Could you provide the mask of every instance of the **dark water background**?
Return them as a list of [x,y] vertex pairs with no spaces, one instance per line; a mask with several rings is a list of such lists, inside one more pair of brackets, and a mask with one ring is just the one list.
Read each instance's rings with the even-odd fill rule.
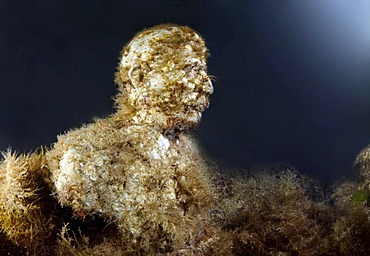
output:
[[370,142],[370,2],[366,0],[301,0],[204,0],[115,1],[109,0],[21,1],[1,0],[0,8],[0,149],[5,150],[9,146],[21,152],[32,150],[41,145],[49,145],[56,140],[56,135],[90,121],[95,116],[104,117],[113,111],[111,98],[116,92],[113,77],[121,48],[137,32],[146,27],[166,22],[178,23],[191,26],[204,36],[211,53],[209,61],[209,72],[216,76],[215,93],[212,97],[211,108],[204,113],[204,118],[197,132],[203,146],[209,155],[228,165],[236,167],[278,162],[291,163],[304,172],[323,181],[332,181],[342,177],[356,177],[351,164],[359,151]]

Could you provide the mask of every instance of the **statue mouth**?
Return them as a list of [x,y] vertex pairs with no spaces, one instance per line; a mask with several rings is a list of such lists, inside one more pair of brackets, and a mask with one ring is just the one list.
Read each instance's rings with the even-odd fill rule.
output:
[[185,105],[185,112],[198,112],[200,113],[207,109],[209,106],[209,100],[208,96],[200,96],[197,100],[196,102],[188,104]]

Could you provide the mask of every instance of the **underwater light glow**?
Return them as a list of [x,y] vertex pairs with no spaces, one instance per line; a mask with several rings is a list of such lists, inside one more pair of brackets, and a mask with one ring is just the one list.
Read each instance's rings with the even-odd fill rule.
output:
[[315,30],[316,36],[319,40],[322,51],[325,51],[332,55],[336,55],[338,60],[345,62],[349,62],[353,64],[359,61],[370,60],[370,1],[350,1],[346,0],[324,1],[306,1],[300,5],[312,27]]

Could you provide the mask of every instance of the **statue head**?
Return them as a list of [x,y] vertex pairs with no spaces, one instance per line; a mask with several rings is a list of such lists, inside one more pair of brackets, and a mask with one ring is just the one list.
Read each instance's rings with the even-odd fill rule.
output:
[[156,126],[168,132],[177,132],[191,128],[198,124],[201,118],[201,114],[209,105],[209,96],[213,91],[211,80],[207,72],[206,63],[208,52],[202,37],[189,27],[168,24],[153,27],[139,33],[122,49],[120,61],[116,75],[116,81],[120,91],[115,100],[118,108],[130,108],[137,112],[136,121]]

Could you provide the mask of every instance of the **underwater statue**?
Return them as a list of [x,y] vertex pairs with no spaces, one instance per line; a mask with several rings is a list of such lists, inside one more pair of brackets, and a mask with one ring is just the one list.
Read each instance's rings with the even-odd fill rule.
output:
[[42,147],[35,152],[20,156],[8,149],[0,163],[0,255],[63,255],[92,256],[125,255],[203,256],[226,255],[370,255],[370,146],[363,149],[355,160],[361,175],[360,181],[345,181],[329,187],[312,180],[299,173],[294,167],[286,164],[262,165],[228,171],[206,159],[190,132],[200,121],[202,112],[208,107],[213,88],[206,64],[208,52],[202,37],[190,27],[166,24],[147,29],[137,34],[122,50],[115,80],[120,92],[114,97],[116,112],[107,117],[62,134],[49,149]]
[[[194,139],[186,132],[193,128],[200,122],[202,113],[209,105],[209,96],[213,91],[211,80],[207,72],[206,62],[208,54],[203,38],[189,27],[167,24],[147,29],[137,34],[122,50],[115,80],[118,86],[119,92],[115,99],[116,112],[108,117],[58,136],[58,141],[48,150],[17,157],[10,152],[4,154],[4,160],[0,167],[0,223],[2,231],[15,243],[27,246],[33,243],[41,244],[57,225],[51,209],[45,211],[45,197],[55,197],[60,206],[70,208],[74,216],[83,220],[88,216],[99,216],[118,227],[120,235],[126,241],[126,247],[135,251],[138,247],[143,252],[159,248],[175,247],[184,244],[197,234],[211,202],[213,192],[207,167]],[[50,196],[44,191],[51,191]]]

